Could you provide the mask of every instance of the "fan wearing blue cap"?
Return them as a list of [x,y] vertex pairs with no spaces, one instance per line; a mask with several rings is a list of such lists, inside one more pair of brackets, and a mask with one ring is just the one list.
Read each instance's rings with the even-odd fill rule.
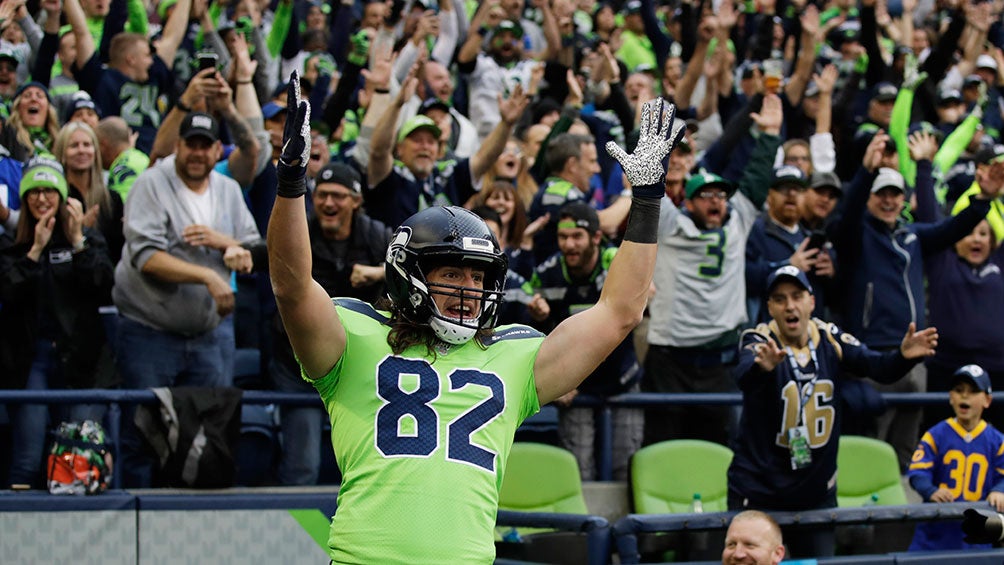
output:
[[[836,507],[836,461],[843,414],[841,389],[848,386],[846,374],[863,375],[888,383],[899,379],[924,358],[934,353],[938,335],[934,327],[918,331],[911,323],[897,349],[881,352],[872,350],[835,325],[811,316],[815,301],[812,286],[803,271],[789,264],[770,272],[765,284],[771,320],[741,334],[738,363],[733,373],[743,394],[743,408],[733,460],[728,471],[728,510],[752,509],[795,511]],[[833,531],[822,530],[803,536],[789,547],[793,557],[816,557],[833,554]]]
[[[952,378],[952,387],[948,394],[954,417],[941,421],[925,432],[912,458],[908,473],[910,484],[925,502],[975,502],[985,500],[998,512],[1004,512],[1004,435],[982,417],[984,411],[990,406],[992,390],[989,374],[979,365],[971,364],[957,369]],[[963,533],[957,523],[943,522],[925,522],[917,525],[909,550],[951,550],[981,548],[989,549],[991,545],[969,544],[963,540]]]

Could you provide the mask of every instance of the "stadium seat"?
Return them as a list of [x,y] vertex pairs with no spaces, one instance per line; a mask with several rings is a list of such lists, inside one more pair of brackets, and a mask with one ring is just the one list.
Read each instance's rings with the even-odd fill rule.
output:
[[727,511],[727,470],[734,454],[729,448],[715,443],[699,440],[670,440],[644,447],[633,455],[631,466],[631,482],[635,512],[647,514],[658,513],[683,513],[691,511],[694,493],[700,493],[704,512]]
[[[552,445],[529,442],[514,442],[507,463],[499,498],[499,509],[526,512],[588,514],[577,462],[569,451]],[[588,562],[586,539],[579,532],[559,532],[537,528],[513,528],[496,526],[496,549],[498,558],[557,564],[578,564]],[[511,537],[514,533],[519,542],[512,543]]]
[[580,514],[588,514],[577,463],[574,457],[569,451],[550,445],[517,441],[512,447],[508,460],[499,498],[499,509],[528,512],[546,512]]
[[897,457],[892,447],[884,441],[861,436],[847,435],[840,437],[837,464],[837,499],[839,507],[855,507],[862,506],[869,502],[873,493],[878,495],[877,505],[901,505],[909,503],[901,479]]
[[273,468],[279,448],[277,418],[274,405],[258,405],[242,404],[241,409],[241,425],[240,438],[235,452],[236,474],[235,483],[239,486],[264,486],[272,480]]

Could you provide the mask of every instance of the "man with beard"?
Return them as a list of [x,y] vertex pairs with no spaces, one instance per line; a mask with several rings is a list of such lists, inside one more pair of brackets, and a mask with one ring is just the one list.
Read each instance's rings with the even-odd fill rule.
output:
[[[808,179],[802,170],[789,164],[775,169],[768,191],[766,211],[756,220],[750,233],[746,249],[746,268],[747,304],[750,320],[756,323],[767,322],[769,317],[763,306],[764,294],[763,282],[770,272],[783,265],[791,265],[808,274],[810,281],[819,289],[821,280],[817,277],[832,277],[834,271],[831,256],[819,247],[809,247],[809,232],[800,226],[800,210],[808,184]],[[823,299],[818,299],[815,315],[822,315]]]
[[[547,2],[540,3],[547,40],[546,48],[533,58],[525,52],[525,33],[520,21],[505,18],[489,29],[491,2],[484,2],[472,21],[467,40],[460,49],[457,57],[458,67],[461,73],[470,74],[470,104],[469,113],[480,137],[485,139],[501,118],[495,102],[498,93],[508,94],[518,85],[531,85],[533,70],[539,61],[548,61],[561,43],[553,13]],[[482,51],[482,43],[488,38],[487,48]]]
[[[911,321],[897,347],[884,353],[874,352],[851,335],[811,315],[815,305],[814,291],[804,272],[789,264],[770,273],[766,280],[767,305],[771,321],[741,334],[739,360],[734,373],[743,395],[743,410],[733,459],[728,471],[728,510],[746,509],[796,511],[836,507],[837,455],[841,425],[840,401],[844,369],[888,382],[900,379],[925,356],[933,355],[939,337],[934,327],[918,331]],[[792,557],[832,556],[834,545],[833,530],[815,530],[787,536]]]
[[[343,163],[331,163],[322,168],[316,176],[316,186],[311,195],[314,213],[307,223],[312,257],[311,275],[331,297],[349,297],[372,303],[379,299],[383,291],[384,269],[383,263],[392,232],[384,224],[367,216],[362,210],[361,179],[355,169]],[[319,407],[284,407],[280,415],[283,438],[283,447],[278,470],[279,485],[311,485],[317,482],[321,460],[323,412]],[[280,319],[277,313],[272,323],[274,355],[269,371],[276,391],[283,392],[314,392],[313,387],[302,379],[299,367]]]
[[[524,291],[534,296],[526,307],[535,328],[548,333],[570,316],[594,305],[598,300],[617,249],[604,243],[598,213],[585,201],[579,200],[566,205],[558,212],[557,233],[558,252],[537,267],[532,279],[524,285]],[[585,381],[576,388],[555,400],[559,407],[559,437],[563,446],[575,455],[583,481],[598,480],[594,446],[598,436],[594,422],[594,409],[590,407],[570,407],[570,403],[579,393],[600,397],[608,397],[627,392],[638,392],[641,372],[634,349],[632,334],[629,334]],[[618,407],[612,410],[613,480],[628,479],[628,464],[632,454],[640,448],[643,429],[643,412],[640,408]]]
[[[685,206],[678,208],[665,200],[661,209],[658,257],[654,282],[656,290],[649,304],[650,320],[642,390],[646,392],[673,393],[686,392],[733,392],[735,385],[727,367],[734,362],[739,327],[746,322],[744,262],[747,238],[764,200],[780,138],[782,119],[781,101],[775,94],[765,97],[762,111],[752,115],[760,132],[737,193],[733,184],[718,175],[707,173],[695,174],[684,186]],[[676,406],[645,410],[645,445],[669,439],[703,439],[727,445],[733,426],[733,411],[729,407]]]
[[[232,272],[249,273],[254,265],[266,265],[263,255],[253,260],[253,253],[264,252],[258,229],[236,182],[213,170],[222,152],[217,121],[209,114],[191,113],[183,119],[175,153],[143,172],[130,190],[125,211],[125,247],[116,271],[113,299],[119,311],[116,352],[118,366],[125,388],[138,389],[180,386],[227,386],[232,382],[234,346]],[[122,471],[126,486],[150,487],[153,459],[141,453],[141,441],[130,424],[123,433]],[[133,422],[131,412],[124,418],[127,423]]]

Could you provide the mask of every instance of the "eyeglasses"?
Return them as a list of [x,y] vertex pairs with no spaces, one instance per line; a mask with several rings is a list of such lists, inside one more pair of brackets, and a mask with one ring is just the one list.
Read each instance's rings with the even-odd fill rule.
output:
[[36,199],[36,200],[42,196],[49,197],[58,194],[58,190],[54,188],[50,187],[41,187],[28,191],[25,195],[27,199]]
[[330,198],[337,202],[343,202],[347,199],[353,195],[347,192],[341,193],[343,192],[315,192],[315,196],[319,201],[323,202]]
[[702,199],[713,199],[726,200],[728,196],[728,192],[721,190],[707,190],[698,192],[695,196]]

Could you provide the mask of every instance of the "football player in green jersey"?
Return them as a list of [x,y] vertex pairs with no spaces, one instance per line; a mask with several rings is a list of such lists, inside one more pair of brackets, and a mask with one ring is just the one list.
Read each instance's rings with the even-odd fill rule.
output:
[[294,73],[288,97],[288,115],[278,173],[278,193],[268,232],[270,271],[279,311],[305,378],[317,389],[331,418],[333,447],[343,475],[329,539],[329,553],[334,563],[491,563],[494,559],[493,532],[502,477],[516,427],[542,406],[578,386],[640,321],[654,270],[659,210],[666,160],[686,125],[673,117],[676,108],[660,99],[644,105],[640,139],[633,155],[610,143],[606,149],[621,163],[634,191],[626,234],[596,305],[563,321],[547,337],[525,326],[494,327],[504,285],[507,259],[483,220],[459,207],[432,207],[415,214],[399,226],[388,249],[385,274],[391,306],[386,312],[356,300],[330,298],[311,277],[311,260],[303,198],[306,192],[304,177],[309,147],[309,105],[300,98]]

